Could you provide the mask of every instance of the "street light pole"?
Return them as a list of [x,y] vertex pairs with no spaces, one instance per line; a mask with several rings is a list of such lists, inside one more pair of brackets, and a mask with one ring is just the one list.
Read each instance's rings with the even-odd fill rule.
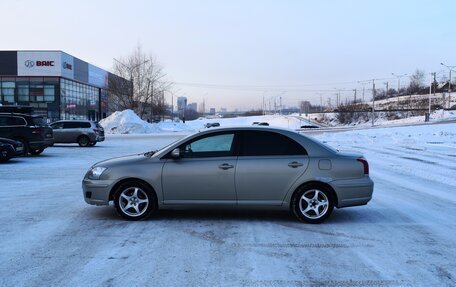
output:
[[398,81],[397,96],[399,101],[400,91],[400,79],[403,77],[407,76],[407,74],[397,75],[399,74],[392,73],[392,75],[398,79]]
[[372,80],[373,87],[373,91],[372,108],[372,127],[374,126],[375,112],[375,98],[376,94],[375,87],[375,79]]
[[452,78],[450,77],[452,77],[451,73],[454,68],[456,68],[456,66],[450,66],[443,64],[445,63],[439,63],[449,69],[449,78],[448,95],[449,93],[448,102],[448,108],[452,107],[451,106],[451,82]]

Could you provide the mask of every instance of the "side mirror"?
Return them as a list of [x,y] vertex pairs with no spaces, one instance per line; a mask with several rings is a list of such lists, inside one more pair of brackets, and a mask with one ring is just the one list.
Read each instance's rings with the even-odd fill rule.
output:
[[180,153],[180,149],[178,148],[176,148],[172,150],[171,155],[170,153],[171,158],[175,159],[179,159],[181,157]]

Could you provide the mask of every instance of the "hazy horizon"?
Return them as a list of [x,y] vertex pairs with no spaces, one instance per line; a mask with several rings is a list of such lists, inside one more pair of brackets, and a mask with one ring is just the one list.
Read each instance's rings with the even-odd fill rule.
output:
[[[361,87],[356,81],[378,78],[377,87],[384,88],[386,80],[392,88],[397,88],[397,81],[390,73],[411,74],[417,68],[428,72],[439,72],[438,77],[448,76],[448,70],[441,66],[440,62],[456,66],[456,47],[454,17],[456,2],[452,1],[315,1],[109,1],[85,1],[63,2],[54,0],[32,1],[19,0],[5,3],[1,21],[3,32],[0,50],[61,50],[107,70],[111,70],[114,58],[126,57],[139,45],[147,52],[152,53],[164,67],[168,80],[175,83],[176,96],[186,96],[189,102],[201,103],[205,98],[207,111],[210,107],[247,110],[261,107],[264,96],[266,105],[281,96],[284,106],[296,106],[300,100],[308,100],[315,104],[320,104],[320,96],[326,102],[329,97],[335,100],[335,89],[347,89],[342,94],[342,99],[353,94],[351,90],[357,88],[359,96]],[[167,102],[172,99],[168,93]],[[403,78],[403,84],[409,81]]]

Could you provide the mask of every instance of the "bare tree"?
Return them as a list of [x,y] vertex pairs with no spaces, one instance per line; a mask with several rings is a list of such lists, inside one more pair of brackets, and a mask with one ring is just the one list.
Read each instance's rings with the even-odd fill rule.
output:
[[133,109],[141,118],[153,120],[155,118],[164,114],[166,109],[164,98],[164,92],[168,90],[171,86],[170,82],[166,81],[163,68],[153,55],[145,53],[139,45],[131,54],[124,58],[114,59],[113,73],[131,81],[127,85],[117,77],[114,76],[110,78],[109,89],[113,104],[113,108],[118,110],[123,109]]
[[415,94],[419,93],[422,88],[423,88],[425,79],[425,72],[422,70],[417,69],[410,77],[410,83],[408,92],[411,94]]

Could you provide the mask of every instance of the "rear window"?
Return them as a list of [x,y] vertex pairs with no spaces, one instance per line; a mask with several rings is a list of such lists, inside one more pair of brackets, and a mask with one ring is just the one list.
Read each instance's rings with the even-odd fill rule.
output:
[[36,126],[46,126],[47,124],[47,122],[43,119],[45,118],[39,117],[32,117],[33,124]]

